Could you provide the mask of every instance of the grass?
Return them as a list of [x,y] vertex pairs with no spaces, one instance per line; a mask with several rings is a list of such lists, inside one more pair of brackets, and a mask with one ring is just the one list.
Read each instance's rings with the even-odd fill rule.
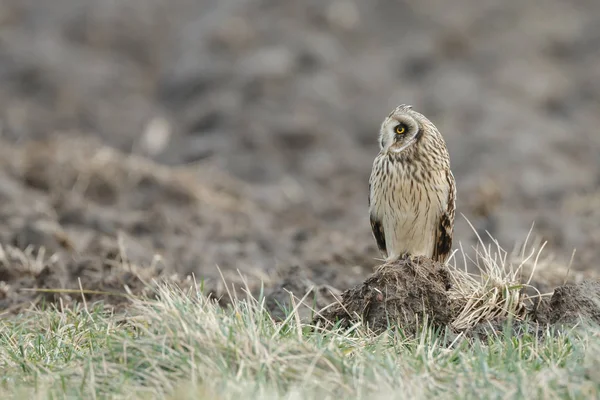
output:
[[[461,248],[460,254],[463,258],[463,269],[457,266],[456,257],[453,257],[454,264],[449,266],[450,275],[453,281],[453,287],[450,292],[451,297],[464,304],[459,314],[451,324],[455,329],[462,330],[471,328],[481,322],[492,320],[499,317],[506,317],[523,320],[527,314],[527,307],[533,304],[532,299],[544,296],[534,287],[529,285],[537,268],[541,253],[545,246],[545,242],[540,244],[534,243],[526,255],[527,243],[532,232],[531,229],[523,244],[521,254],[510,254],[501,247],[498,241],[488,233],[490,242],[487,246],[469,220],[465,218],[478,239],[479,247],[474,249],[476,257],[472,258]],[[527,282],[523,282],[524,268],[529,262],[530,271]],[[477,268],[479,274],[472,274],[467,271],[469,262]],[[524,288],[532,289],[537,293],[534,297],[525,293]]]
[[127,316],[110,314],[100,305],[79,304],[68,309],[34,310],[0,322],[0,397],[5,398],[162,398],[182,399],[357,398],[379,399],[440,397],[445,398],[597,398],[600,394],[600,378],[596,369],[600,362],[600,331],[589,329],[558,333],[548,331],[540,338],[527,335],[516,337],[501,333],[484,342],[452,336],[448,331],[436,331],[425,324],[417,337],[405,338],[400,329],[392,329],[379,336],[370,335],[357,326],[347,330],[316,331],[302,324],[292,312],[284,323],[275,323],[269,318],[262,301],[251,297],[236,301],[228,310],[217,306],[196,290],[187,293],[163,284],[158,289],[158,299],[134,299]]
[[[125,314],[114,315],[100,304],[74,303],[67,308],[51,306],[29,310],[17,316],[0,320],[0,398],[85,398],[256,399],[387,399],[452,398],[456,399],[515,398],[600,398],[600,328],[587,326],[566,331],[523,329],[524,334],[515,336],[511,327],[495,331],[484,340],[470,338],[454,332],[500,316],[516,319],[526,318],[522,308],[529,299],[523,292],[537,267],[541,246],[519,256],[509,255],[495,242],[495,246],[481,247],[470,261],[479,267],[480,275],[472,275],[455,265],[448,265],[454,284],[451,294],[463,304],[462,312],[447,330],[434,329],[424,320],[416,336],[406,336],[400,327],[391,326],[385,333],[375,336],[358,324],[348,328],[319,329],[301,320],[294,304],[283,322],[274,322],[268,314],[263,297],[234,298],[228,308],[220,307],[196,286],[186,291],[165,283],[152,285],[155,297],[132,297]],[[523,276],[523,264],[531,264],[531,273]]]

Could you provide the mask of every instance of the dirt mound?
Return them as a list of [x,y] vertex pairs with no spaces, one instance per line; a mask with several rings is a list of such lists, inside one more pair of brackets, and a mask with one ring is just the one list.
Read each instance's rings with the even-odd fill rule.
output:
[[413,333],[418,325],[426,316],[434,325],[443,326],[448,325],[452,319],[454,310],[448,292],[451,282],[447,269],[425,257],[420,257],[413,260],[403,259],[391,264],[386,264],[378,268],[376,272],[362,284],[348,290],[342,294],[342,301],[324,313],[316,322],[322,322],[329,321],[334,323],[340,321],[348,325],[360,320],[372,330],[378,332],[386,329],[390,323],[396,322],[406,330]]
[[550,300],[540,304],[535,314],[538,321],[555,325],[571,325],[581,321],[586,322],[592,322],[596,324],[600,324],[600,281],[585,281],[578,284],[574,284],[564,285],[556,288]]
[[[474,302],[481,305],[472,308],[473,312],[482,310],[477,307],[488,307],[491,311],[486,318],[473,318],[473,324],[460,324],[462,328],[457,328],[456,319],[460,317],[464,318],[464,311],[469,311],[468,304],[473,304],[473,298],[461,297],[453,286],[461,281],[451,275],[458,272],[424,257],[412,259],[403,259],[396,262],[380,266],[375,273],[362,283],[342,293],[341,300],[325,308],[313,322],[322,326],[333,326],[340,322],[342,327],[347,327],[359,321],[369,329],[377,333],[385,330],[390,326],[399,326],[406,334],[414,334],[424,318],[435,327],[448,327],[455,333],[463,332],[467,337],[484,338],[505,328],[507,323],[512,324],[512,334],[539,334],[544,331],[540,326],[572,324],[582,321],[600,324],[600,281],[589,281],[557,287],[551,299],[536,303],[526,303],[527,296],[518,297],[520,303],[511,310],[521,310],[517,315],[511,311],[500,313],[501,309],[508,310],[507,296],[485,297],[486,305],[479,299]],[[494,300],[499,304],[488,304]],[[516,287],[511,290],[525,290]]]

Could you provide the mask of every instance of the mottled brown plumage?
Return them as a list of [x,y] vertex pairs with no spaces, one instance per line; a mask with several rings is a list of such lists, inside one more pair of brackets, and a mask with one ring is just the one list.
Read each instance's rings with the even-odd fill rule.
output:
[[425,256],[444,263],[451,253],[456,197],[455,182],[450,167],[449,155],[443,137],[434,125],[424,116],[407,105],[399,105],[382,123],[380,131],[380,151],[374,161],[369,184],[369,208],[372,231],[381,253],[390,261],[406,255],[415,256]]

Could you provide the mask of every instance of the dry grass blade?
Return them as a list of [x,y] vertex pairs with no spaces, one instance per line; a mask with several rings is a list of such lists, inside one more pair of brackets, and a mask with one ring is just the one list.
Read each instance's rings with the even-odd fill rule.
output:
[[[477,237],[479,245],[475,250],[474,260],[463,251],[464,265],[462,269],[455,265],[450,267],[451,277],[454,283],[451,291],[451,297],[458,302],[463,304],[457,316],[452,323],[454,329],[461,331],[470,329],[483,322],[503,318],[523,319],[527,313],[528,305],[532,304],[532,296],[525,293],[524,289],[529,287],[538,262],[545,243],[541,244],[537,251],[534,246],[526,257],[525,248],[532,231],[528,235],[522,250],[522,257],[518,264],[513,263],[514,256],[509,257],[507,253],[493,237],[487,233],[492,243],[487,246],[469,220],[463,216]],[[535,254],[526,284],[522,279],[524,266],[531,261]],[[478,275],[468,273],[468,262],[472,263],[479,271]]]

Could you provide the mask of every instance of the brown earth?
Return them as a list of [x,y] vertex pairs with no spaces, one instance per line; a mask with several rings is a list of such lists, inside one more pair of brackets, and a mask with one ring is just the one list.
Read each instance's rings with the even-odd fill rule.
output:
[[[0,0],[0,241],[2,254],[0,302],[3,310],[16,311],[40,301],[77,298],[76,294],[37,292],[23,289],[79,289],[141,293],[153,277],[190,285],[189,274],[204,282],[205,289],[226,302],[223,280],[258,293],[262,281],[275,304],[285,302],[290,289],[300,298],[313,288],[319,305],[367,278],[379,261],[366,214],[367,179],[377,148],[376,133],[382,118],[398,103],[411,103],[435,122],[447,140],[459,194],[455,241],[469,254],[476,235],[460,215],[466,215],[483,238],[487,230],[507,249],[518,247],[535,221],[534,243],[548,242],[534,278],[536,287],[547,292],[567,281],[576,283],[598,276],[597,261],[600,257],[600,112],[600,3],[596,0],[529,2],[443,1],[286,1],[254,0],[192,1]],[[123,296],[91,294],[87,297],[120,304]],[[570,272],[566,272],[573,249],[577,248]]]
[[451,280],[447,268],[424,257],[420,257],[414,260],[404,259],[392,264],[385,264],[378,268],[376,272],[361,284],[346,291],[342,294],[342,300],[326,310],[322,316],[318,316],[316,321],[324,323],[341,321],[343,326],[348,327],[359,320],[375,332],[381,332],[391,325],[399,324],[408,334],[414,333],[418,325],[423,322],[425,318],[429,318],[429,323],[437,327],[450,325],[457,309],[453,305],[447,290],[451,287]]
[[[317,230],[306,217],[300,225],[290,212],[280,214],[262,208],[244,194],[248,189],[244,183],[223,173],[197,176],[198,167],[165,167],[141,157],[127,155],[92,140],[58,137],[47,141],[18,147],[4,142],[1,148],[3,166],[0,193],[5,207],[0,207],[0,237],[3,253],[0,275],[3,286],[0,302],[4,310],[16,311],[43,300],[68,300],[81,297],[71,291],[88,290],[114,293],[110,295],[98,293],[88,296],[88,300],[103,299],[115,305],[128,300],[122,296],[124,291],[140,294],[148,292],[153,279],[166,280],[188,286],[192,284],[192,274],[205,290],[227,303],[225,283],[258,294],[261,284],[266,284],[273,300],[288,298],[286,289],[302,296],[316,276],[324,286],[328,282],[344,287],[360,279],[363,269],[350,267],[347,263],[366,264],[368,248],[352,246],[346,239],[326,230]],[[281,268],[263,268],[265,253],[288,262]],[[33,289],[68,289],[69,292],[42,293]],[[293,263],[302,265],[301,280]],[[286,229],[281,229],[284,218],[289,218]]]
[[451,294],[450,289],[454,283],[447,268],[425,257],[419,257],[414,259],[402,259],[396,262],[382,265],[364,282],[345,291],[335,303],[320,311],[313,321],[315,325],[327,328],[332,326],[347,328],[359,323],[374,333],[381,333],[391,326],[400,327],[405,335],[414,335],[424,322],[435,328],[449,328],[451,332],[457,333],[461,332],[468,337],[485,338],[502,330],[510,323],[513,335],[530,334],[543,334],[549,325],[557,327],[570,326],[577,324],[600,324],[600,281],[585,281],[581,283],[560,286],[555,289],[552,297],[530,305],[522,316],[500,316],[486,319],[466,329],[457,330],[452,323],[466,304],[465,299]]
[[565,285],[556,288],[550,300],[540,305],[539,309],[535,312],[535,318],[538,322],[556,325],[573,324],[582,322],[600,324],[600,281],[585,281],[581,283]]

